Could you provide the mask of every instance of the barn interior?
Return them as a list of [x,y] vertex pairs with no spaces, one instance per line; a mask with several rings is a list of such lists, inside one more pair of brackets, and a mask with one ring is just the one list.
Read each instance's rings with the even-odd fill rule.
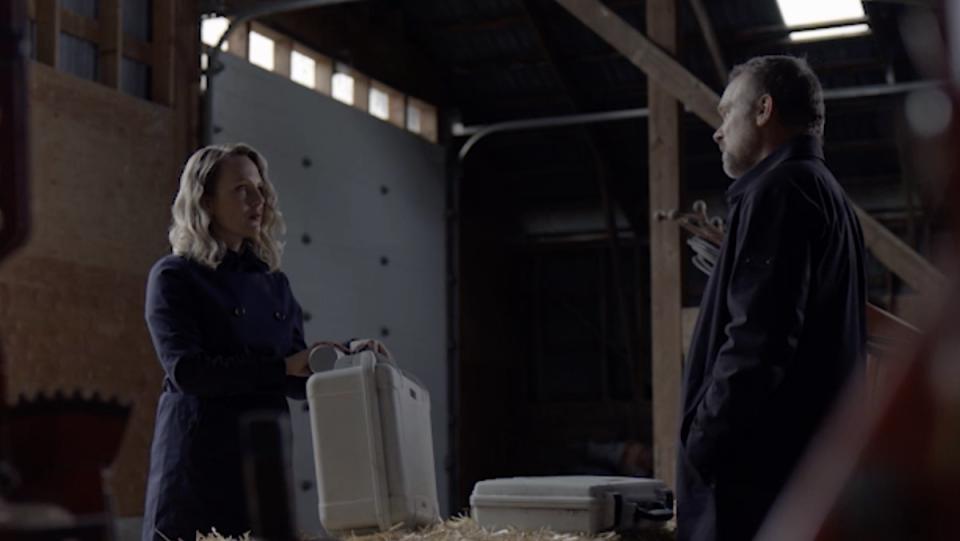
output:
[[[935,328],[951,278],[950,132],[955,123],[948,80],[950,2],[902,0],[808,2],[807,19],[794,17],[786,0],[13,0],[0,7],[6,24],[1,128],[4,162],[4,238],[12,247],[0,266],[0,386],[8,431],[0,495],[12,502],[51,502],[75,515],[107,516],[114,539],[139,539],[154,419],[163,376],[144,319],[144,287],[152,264],[169,252],[170,211],[184,163],[197,148],[245,141],[265,154],[287,226],[282,267],[303,310],[307,340],[379,339],[429,391],[438,496],[442,517],[468,512],[472,488],[480,480],[514,476],[586,474],[655,477],[673,487],[683,362],[706,284],[682,222],[698,215],[725,218],[727,178],[713,135],[717,125],[716,102],[733,67],[757,55],[787,54],[806,58],[825,89],[825,160],[858,210],[867,249],[868,298],[891,322],[922,333]],[[291,400],[292,456],[291,492],[297,530],[309,536],[321,531],[308,410]],[[892,347],[875,349],[868,377],[877,390],[896,384],[914,343],[899,336]]]

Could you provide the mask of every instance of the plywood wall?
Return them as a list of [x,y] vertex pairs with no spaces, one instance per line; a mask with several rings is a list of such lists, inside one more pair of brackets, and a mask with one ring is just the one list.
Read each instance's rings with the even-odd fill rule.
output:
[[[29,71],[32,230],[28,243],[0,266],[0,335],[5,353],[9,401],[55,391],[97,393],[132,405],[131,420],[109,482],[118,515],[141,515],[154,413],[162,376],[143,320],[144,285],[150,265],[169,250],[166,239],[170,205],[176,190],[178,170],[191,149],[196,96],[189,74],[194,62],[181,62],[175,105],[165,105],[134,98],[95,82],[85,81],[35,61]],[[195,29],[189,14],[182,14],[186,34],[178,52],[191,61]]]

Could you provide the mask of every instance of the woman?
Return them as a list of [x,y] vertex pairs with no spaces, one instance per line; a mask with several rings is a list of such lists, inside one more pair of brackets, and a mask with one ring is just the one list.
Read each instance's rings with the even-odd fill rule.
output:
[[165,376],[158,406],[144,513],[143,539],[193,540],[197,531],[208,533],[213,528],[224,535],[238,536],[249,530],[243,486],[238,423],[247,412],[273,410],[288,415],[286,397],[304,398],[309,351],[304,342],[301,309],[293,296],[286,276],[279,270],[282,245],[278,239],[284,227],[275,192],[267,175],[267,163],[259,153],[247,145],[210,146],[196,152],[185,164],[173,210],[173,222],[169,235],[173,253],[160,259],[150,271],[146,295],[146,321]]

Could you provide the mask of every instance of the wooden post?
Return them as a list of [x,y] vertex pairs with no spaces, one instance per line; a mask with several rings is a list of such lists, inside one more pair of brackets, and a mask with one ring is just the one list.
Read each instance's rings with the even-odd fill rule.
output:
[[368,111],[369,107],[369,102],[370,80],[366,77],[355,71],[350,73],[354,80],[354,91],[353,106],[364,111]]
[[405,128],[406,120],[406,100],[404,95],[392,88],[388,89],[389,103],[389,122],[400,128]]
[[315,61],[315,90],[321,93],[330,96],[332,91],[333,61],[327,57],[320,55],[312,55]]
[[99,78],[101,83],[112,88],[119,88],[122,53],[123,32],[122,27],[122,2],[118,0],[101,0],[99,12]]
[[35,8],[36,14],[36,34],[37,60],[56,68],[59,64],[59,38],[61,30],[60,5],[59,0],[36,0]]
[[228,37],[227,42],[228,52],[229,52],[244,59],[248,59],[248,46],[249,24],[248,22],[244,22],[234,29]]
[[[651,79],[648,83],[649,178],[648,182],[650,226],[653,419],[654,474],[673,488],[675,483],[676,449],[680,421],[679,417],[683,354],[682,350],[681,289],[682,284],[681,247],[679,229],[673,222],[657,219],[658,211],[680,208],[680,168],[679,145],[680,108],[678,103],[658,81]],[[649,38],[665,51],[674,55],[677,47],[677,0],[648,0],[646,17]]]
[[293,41],[286,37],[277,35],[274,39],[274,72],[289,78],[291,73],[291,54],[293,50]]
[[174,43],[176,28],[176,8],[179,2],[164,2],[155,0],[153,4],[152,75],[152,100],[163,105],[173,105],[176,91],[174,83],[175,77]]

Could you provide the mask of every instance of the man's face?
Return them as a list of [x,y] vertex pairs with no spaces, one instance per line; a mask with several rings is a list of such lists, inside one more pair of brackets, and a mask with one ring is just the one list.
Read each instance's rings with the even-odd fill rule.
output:
[[757,98],[750,76],[743,73],[731,81],[726,88],[719,103],[718,110],[722,118],[722,123],[712,137],[722,151],[723,170],[729,177],[735,179],[741,177],[756,165],[762,158],[762,142],[757,120],[758,113]]

